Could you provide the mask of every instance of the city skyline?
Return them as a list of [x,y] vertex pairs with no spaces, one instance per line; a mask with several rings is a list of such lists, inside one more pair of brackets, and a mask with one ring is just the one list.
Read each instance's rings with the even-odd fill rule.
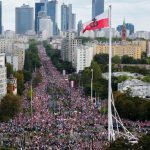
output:
[[[149,13],[150,2],[149,4],[148,0],[143,0],[142,2],[139,0],[132,0],[132,2],[128,0],[122,0],[121,2],[118,0],[105,0],[105,10],[111,3],[112,7],[112,24],[115,29],[119,23],[120,25],[123,21],[124,16],[125,17],[127,23],[131,23],[135,25],[135,31],[139,30],[150,31],[150,23],[146,20],[150,20],[150,16],[146,15]],[[37,1],[32,0],[12,0],[11,2],[13,1],[13,3],[10,3],[10,1],[8,0],[2,0],[2,14],[4,30],[15,30],[15,7],[20,7],[23,3],[28,4],[32,7],[34,7],[36,1],[37,2],[39,1],[35,0]],[[61,5],[64,1],[65,4],[72,4],[73,8],[73,13],[76,13],[77,17],[77,22],[82,19],[83,23],[91,19],[92,13],[92,0],[87,0],[81,1],[79,4],[77,1],[73,0],[60,0],[59,3],[58,16],[59,29],[60,27],[60,23],[61,19],[60,15],[61,11]],[[79,14],[83,14],[82,16]],[[142,21],[142,25],[141,23]]]

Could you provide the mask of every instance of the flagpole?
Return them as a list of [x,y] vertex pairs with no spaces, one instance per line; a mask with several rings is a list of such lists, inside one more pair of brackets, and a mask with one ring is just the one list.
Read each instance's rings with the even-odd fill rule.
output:
[[111,105],[112,99],[112,90],[111,86],[112,82],[111,75],[112,77],[112,37],[111,22],[111,4],[109,7],[109,74],[108,89],[108,141],[116,140],[115,139],[115,137],[113,128],[112,113],[112,109]]

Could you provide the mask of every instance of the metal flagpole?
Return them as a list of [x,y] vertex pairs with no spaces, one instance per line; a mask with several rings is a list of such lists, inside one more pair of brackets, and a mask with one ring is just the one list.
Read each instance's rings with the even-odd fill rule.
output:
[[111,105],[112,99],[112,90],[111,86],[112,80],[111,82],[112,70],[112,61],[111,63],[112,59],[111,61],[112,57],[112,38],[111,23],[111,4],[109,7],[109,75],[108,90],[108,141],[112,141],[115,140],[115,136],[113,128],[112,113],[112,109]]

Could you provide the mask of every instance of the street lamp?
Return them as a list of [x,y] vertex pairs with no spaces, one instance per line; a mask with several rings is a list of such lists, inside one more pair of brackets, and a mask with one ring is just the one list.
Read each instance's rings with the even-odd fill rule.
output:
[[93,69],[91,69],[92,76],[91,77],[91,103],[93,99]]

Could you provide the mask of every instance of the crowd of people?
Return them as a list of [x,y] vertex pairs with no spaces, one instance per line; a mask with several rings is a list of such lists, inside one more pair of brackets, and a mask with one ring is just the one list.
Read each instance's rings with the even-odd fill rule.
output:
[[57,70],[53,65],[50,59],[47,55],[44,48],[41,46],[39,46],[39,58],[40,56],[42,66],[39,70],[42,76],[42,82],[35,88],[33,90],[31,101],[28,100],[26,94],[27,88],[24,93],[23,102],[23,110],[20,114],[10,121],[6,123],[0,123],[0,146],[4,148],[13,147],[14,149],[39,150],[104,150],[108,143],[107,140],[107,128],[104,127],[107,123],[107,116],[100,114],[98,110],[89,97],[86,97],[79,89],[71,87],[67,75],[64,75],[57,71]]

